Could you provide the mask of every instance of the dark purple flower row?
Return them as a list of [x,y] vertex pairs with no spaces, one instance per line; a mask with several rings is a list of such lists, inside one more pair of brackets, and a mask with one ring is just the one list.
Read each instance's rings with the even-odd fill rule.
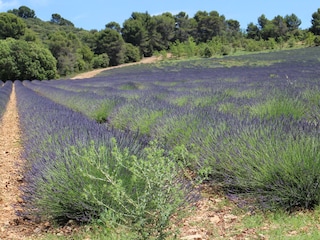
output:
[[[24,86],[24,82],[27,86],[29,81],[23,82],[15,81],[15,86],[17,97],[17,101],[24,149],[23,156],[27,161],[25,172],[25,186],[23,190],[26,204],[24,215],[32,212],[36,206],[37,201],[42,200],[40,183],[48,181],[56,182],[56,189],[62,189],[67,182],[72,182],[75,191],[81,191],[84,183],[79,176],[73,175],[74,169],[81,167],[81,162],[77,163],[72,160],[71,149],[82,151],[83,148],[87,148],[90,144],[94,143],[96,147],[111,145],[111,139],[115,138],[120,149],[127,148],[131,154],[139,155],[147,142],[139,138],[136,134],[120,131],[113,129],[108,129],[103,125],[97,123],[78,112],[76,112],[39,95],[34,91]],[[93,214],[96,209],[85,202],[75,200],[73,209],[77,209],[81,212],[76,212],[78,220],[86,220]],[[62,165],[67,171],[66,176],[62,183],[59,175],[52,179],[46,178],[50,172]],[[51,195],[54,196],[56,190],[52,189]],[[66,212],[65,217],[67,218],[70,213]],[[75,192],[75,194],[82,194],[79,192]],[[51,204],[57,204],[56,202]]]
[[12,82],[10,81],[8,81],[4,83],[1,80],[0,83],[0,120],[5,110],[10,97],[11,91],[12,93]]
[[[26,82],[26,86],[59,103],[73,102],[66,106],[85,113],[107,101],[117,100],[107,114],[108,126],[142,132],[148,134],[170,148],[183,143],[200,158],[200,162],[188,163],[211,178],[221,181],[227,186],[240,189],[238,172],[245,171],[249,161],[267,162],[284,167],[283,172],[287,166],[286,157],[303,162],[303,158],[293,156],[293,150],[284,156],[280,150],[296,144],[306,147],[312,139],[318,139],[320,114],[320,83],[319,78],[320,68],[318,58],[320,48],[314,48],[265,54],[202,60],[151,65],[134,66],[127,68],[110,70],[103,76],[85,80],[72,81],[68,80],[60,81]],[[247,182],[241,191],[252,192],[254,187]],[[240,162],[249,155],[252,159],[247,158],[248,162]],[[269,150],[272,159],[266,159]],[[270,168],[266,173],[275,175]],[[310,167],[317,168],[318,161]],[[311,149],[319,149],[316,143]],[[310,149],[310,158],[315,157]],[[280,113],[271,111],[278,108]],[[259,189],[265,190],[267,186],[263,186]],[[247,175],[251,171],[248,166]],[[292,179],[288,179],[288,187]],[[273,155],[276,151],[280,156]],[[262,149],[265,143],[267,149]],[[238,66],[227,67],[233,64]],[[301,177],[307,177],[307,173]]]

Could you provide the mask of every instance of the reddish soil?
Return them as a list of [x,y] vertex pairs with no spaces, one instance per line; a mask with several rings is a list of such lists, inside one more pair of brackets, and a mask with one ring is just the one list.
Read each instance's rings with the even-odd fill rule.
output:
[[22,224],[22,220],[17,217],[15,213],[16,209],[13,206],[23,202],[21,201],[19,188],[23,182],[23,178],[20,172],[20,167],[23,162],[20,157],[21,151],[19,121],[19,117],[17,111],[14,87],[3,118],[1,119],[0,132],[0,239],[23,239],[33,233],[33,228],[26,223]]

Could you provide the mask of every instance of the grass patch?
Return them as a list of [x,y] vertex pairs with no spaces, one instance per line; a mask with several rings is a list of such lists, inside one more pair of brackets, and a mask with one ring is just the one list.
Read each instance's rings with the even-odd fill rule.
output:
[[305,116],[306,112],[306,108],[304,104],[298,99],[286,97],[274,97],[276,98],[271,98],[259,104],[254,105],[249,109],[250,113],[254,116],[260,117],[261,119],[265,118],[267,119],[276,118],[282,116],[288,117],[292,117],[295,119],[300,119]]

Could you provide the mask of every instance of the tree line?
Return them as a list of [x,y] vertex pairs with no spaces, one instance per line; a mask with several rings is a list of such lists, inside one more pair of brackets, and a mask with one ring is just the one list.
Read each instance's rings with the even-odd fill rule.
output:
[[294,47],[298,45],[313,46],[320,45],[320,8],[311,15],[311,27],[307,29],[300,29],[301,21],[295,14],[283,16],[279,15],[270,20],[263,14],[257,19],[257,23],[248,23],[246,30],[241,30],[239,21],[232,19],[227,19],[216,11],[198,11],[192,18],[185,12],[181,12],[175,15],[167,12],[153,17],[147,12],[133,12],[130,17],[123,22],[122,26],[115,22],[107,23],[103,30],[87,30],[76,28],[72,22],[64,18],[59,13],[53,13],[50,21],[43,21],[36,17],[35,11],[25,6],[19,8],[0,13],[0,80],[30,79],[49,79],[60,78],[91,69],[111,66],[138,61],[144,57],[160,54],[165,58],[169,51],[173,58],[201,56],[202,57],[209,57],[217,55],[227,55],[239,51],[257,51],[289,47]]

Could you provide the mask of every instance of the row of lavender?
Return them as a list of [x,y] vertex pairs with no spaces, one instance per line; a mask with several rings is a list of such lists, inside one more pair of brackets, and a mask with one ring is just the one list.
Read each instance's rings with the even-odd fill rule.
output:
[[4,82],[0,81],[0,120],[5,110],[11,94],[12,90],[12,82],[10,81],[5,82],[7,83],[3,83]]
[[108,126],[123,130],[137,131],[141,134],[155,139],[168,148],[173,149],[183,145],[188,149],[190,154],[186,155],[179,160],[214,182],[220,184],[231,196],[254,195],[260,204],[264,207],[280,206],[290,210],[299,207],[312,208],[319,203],[320,189],[318,184],[320,167],[319,159],[319,120],[320,96],[318,48],[314,48],[276,53],[217,59],[135,66],[107,71],[104,76],[87,80],[75,81],[65,80],[61,81],[27,82],[26,86],[59,103],[81,112],[100,122],[106,121]]
[[22,215],[38,215],[51,218],[59,222],[71,219],[84,222],[99,218],[101,222],[123,224],[141,234],[163,235],[169,219],[185,200],[191,199],[195,196],[180,175],[180,171],[174,157],[177,153],[164,156],[161,149],[135,134],[108,128],[91,120],[82,114],[65,107],[39,95],[34,91],[26,87],[32,83],[16,81],[15,86],[21,127],[23,135],[24,157],[27,161],[25,169],[25,183],[23,191],[23,196],[25,204]]

